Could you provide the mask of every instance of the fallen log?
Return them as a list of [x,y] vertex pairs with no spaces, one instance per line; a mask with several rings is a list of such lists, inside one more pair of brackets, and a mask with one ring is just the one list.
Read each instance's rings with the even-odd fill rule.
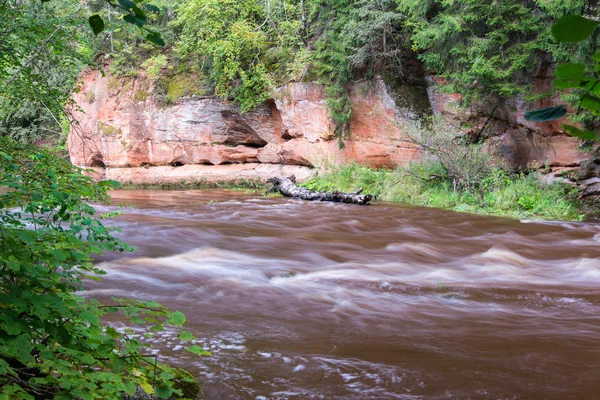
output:
[[363,188],[351,193],[345,193],[337,191],[329,192],[319,192],[300,187],[296,185],[296,179],[294,175],[286,178],[280,178],[272,177],[266,181],[274,186],[269,190],[273,192],[278,192],[287,197],[297,198],[305,200],[316,201],[326,201],[348,203],[366,205],[372,200],[373,196],[369,194],[362,195]]

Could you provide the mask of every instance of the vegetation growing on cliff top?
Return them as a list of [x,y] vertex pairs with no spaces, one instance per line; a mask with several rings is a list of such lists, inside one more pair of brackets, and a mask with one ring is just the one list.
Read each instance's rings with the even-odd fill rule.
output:
[[[596,36],[576,46],[559,44],[551,39],[550,26],[556,18],[569,13],[595,13],[584,0],[524,2],[520,0],[505,0],[491,4],[478,0],[433,2],[422,0],[254,0],[241,2],[229,0],[159,0],[152,3],[160,13],[148,13],[145,20],[166,42],[165,48],[158,48],[141,37],[136,26],[129,24],[114,24],[124,13],[102,1],[94,1],[82,9],[74,8],[77,2],[67,2],[59,8],[51,1],[34,7],[17,1],[2,10],[7,40],[0,42],[4,49],[14,48],[27,55],[33,50],[21,48],[34,41],[18,36],[24,34],[48,37],[56,23],[63,20],[64,24],[31,71],[32,87],[50,82],[59,92],[51,94],[58,99],[53,104],[64,104],[79,70],[98,53],[109,59],[111,72],[117,75],[135,76],[143,66],[164,90],[178,75],[187,75],[201,83],[206,77],[218,96],[236,101],[246,111],[269,97],[269,88],[288,81],[317,80],[326,86],[327,102],[341,139],[347,134],[351,113],[347,91],[347,83],[352,79],[373,77],[377,72],[401,80],[415,80],[414,58],[420,59],[427,70],[436,72],[446,82],[445,88],[462,94],[464,102],[484,105],[497,104],[515,95],[530,99],[548,94],[554,89],[545,86],[533,94],[531,87],[532,77],[537,73],[541,77],[552,70],[555,61],[583,61],[597,46]],[[60,130],[61,112],[45,101],[46,107],[38,100],[45,90],[32,90],[23,98],[31,99],[26,107],[5,101],[0,130],[14,137],[32,138],[40,132]],[[106,26],[94,41],[84,35],[86,24],[82,22],[92,12],[106,21]],[[165,90],[166,102],[172,102],[177,96]],[[13,29],[13,21],[31,29]],[[64,61],[60,68],[55,68],[57,57]],[[15,18],[16,7],[21,18]],[[66,69],[64,60],[70,60]]]
[[503,0],[491,4],[477,0],[434,2],[422,0],[398,0],[399,10],[406,15],[405,25],[409,28],[411,45],[428,69],[435,71],[447,80],[448,89],[463,94],[466,100],[497,100],[505,97],[530,94],[530,85],[536,69],[539,68],[542,75],[552,67],[552,63],[566,59],[581,58],[585,55],[585,47],[578,53],[574,48],[557,43],[552,37],[550,28],[553,22],[562,15],[585,12],[585,0],[561,1],[544,1],[526,2],[519,0]]
[[[533,93],[531,85],[533,75],[551,73],[555,61],[583,60],[597,44],[596,37],[578,46],[559,44],[551,39],[550,26],[556,18],[569,13],[593,13],[584,0],[524,2],[520,0],[504,0],[493,5],[479,0],[436,2],[421,0],[305,0],[301,1],[281,0],[272,1],[258,0],[239,2],[228,0],[186,0],[178,2],[163,0],[160,4],[168,18],[160,21],[161,31],[168,45],[167,50],[170,67],[184,65],[190,70],[208,77],[218,96],[238,102],[243,110],[248,110],[266,99],[270,88],[291,80],[317,80],[325,85],[328,103],[340,140],[347,134],[351,113],[347,91],[349,80],[373,77],[377,72],[397,79],[414,80],[415,69],[409,67],[416,57],[420,59],[427,70],[436,72],[443,80],[445,89],[462,94],[465,104],[501,104],[504,99],[516,96],[532,99],[550,94],[554,89],[550,87],[537,88]],[[124,73],[134,73],[147,57],[156,57],[157,50],[146,48],[144,44],[121,34],[124,39],[111,37],[114,71]],[[105,42],[102,49],[109,51]]]

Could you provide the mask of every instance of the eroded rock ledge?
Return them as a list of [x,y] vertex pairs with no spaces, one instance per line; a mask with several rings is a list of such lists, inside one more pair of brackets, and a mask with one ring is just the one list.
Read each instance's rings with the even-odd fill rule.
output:
[[210,166],[204,165],[186,165],[178,167],[167,166],[120,168],[91,168],[95,171],[91,174],[98,180],[114,180],[124,183],[136,185],[151,185],[187,183],[207,183],[234,182],[241,183],[245,181],[265,181],[273,176],[284,176],[295,175],[300,183],[305,181],[315,174],[313,169],[303,166],[286,165],[276,164],[246,163],[244,164],[237,164]]

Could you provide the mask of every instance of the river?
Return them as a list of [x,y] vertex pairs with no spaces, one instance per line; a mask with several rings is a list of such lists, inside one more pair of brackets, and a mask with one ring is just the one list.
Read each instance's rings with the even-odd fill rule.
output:
[[[433,209],[382,203],[360,206],[263,197],[228,191],[167,191],[133,190],[112,192],[112,202],[134,204],[110,223],[123,228],[119,236],[137,248],[136,253],[106,255],[97,263],[109,273],[101,283],[88,283],[88,294],[104,300],[113,296],[155,300],[187,314],[187,328],[213,356],[197,357],[185,351],[176,340],[174,331],[166,331],[152,338],[162,360],[187,369],[197,377],[208,399],[600,399],[600,225],[596,223],[569,223],[522,221],[469,215]],[[99,211],[114,211],[114,206],[99,206]]]

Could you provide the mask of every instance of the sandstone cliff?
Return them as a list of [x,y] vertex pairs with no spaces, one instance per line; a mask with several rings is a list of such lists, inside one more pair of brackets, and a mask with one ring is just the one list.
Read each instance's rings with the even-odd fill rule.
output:
[[[243,113],[232,103],[213,97],[187,97],[165,107],[157,101],[151,80],[141,71],[138,76],[120,79],[102,75],[98,70],[87,70],[82,77],[82,86],[74,97],[78,108],[75,115],[80,124],[73,127],[68,142],[72,162],[77,165],[97,168],[99,177],[134,183],[160,183],[195,180],[216,181],[243,179],[266,179],[272,175],[296,174],[300,181],[312,175],[312,169],[329,163],[358,162],[369,166],[391,168],[418,159],[422,154],[418,146],[409,139],[405,131],[405,124],[432,112],[460,120],[470,119],[476,131],[488,119],[483,116],[474,116],[456,106],[458,97],[436,91],[435,78],[430,78],[428,91],[424,86],[396,87],[392,91],[381,79],[353,83],[349,88],[353,113],[350,126],[351,136],[340,150],[334,133],[335,128],[326,105],[323,86],[312,83],[292,83],[274,90],[271,100],[254,111]],[[523,106],[515,103],[513,110],[505,109],[496,111],[486,132],[487,141],[506,158],[514,170],[547,164],[557,170],[578,165],[589,156],[578,150],[579,141],[566,135],[553,125],[532,125],[523,120]]]
[[354,113],[351,124],[352,137],[341,150],[334,134],[335,127],[330,119],[322,86],[309,83],[293,83],[275,90],[271,101],[251,112],[241,114],[235,105],[214,97],[189,97],[165,107],[157,104],[150,79],[142,72],[137,77],[116,79],[102,75],[99,71],[91,70],[84,73],[82,87],[74,97],[79,109],[76,113],[77,125],[73,127],[68,143],[72,162],[77,165],[102,169],[107,178],[138,183],[157,183],[161,181],[196,179],[215,180],[265,178],[276,172],[296,173],[301,180],[311,175],[311,169],[327,163],[350,162],[354,161],[375,167],[392,167],[405,164],[419,157],[419,148],[407,138],[397,121],[419,117],[413,109],[398,107],[381,80],[353,84],[350,90]]

